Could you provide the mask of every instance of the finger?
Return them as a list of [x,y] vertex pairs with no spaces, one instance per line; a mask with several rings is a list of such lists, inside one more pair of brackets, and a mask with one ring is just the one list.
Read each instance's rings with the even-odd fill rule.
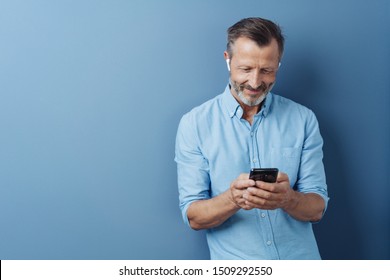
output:
[[281,182],[289,180],[288,175],[285,173],[279,171],[278,174],[277,178],[277,182]]
[[258,190],[252,190],[256,188],[248,188],[248,191],[245,192],[243,196],[245,199],[245,204],[250,207],[254,208],[265,209],[275,209],[279,206],[277,200],[274,200],[274,195],[276,199],[275,194],[262,190],[256,189]]
[[263,209],[266,207],[267,207],[267,200],[256,196],[251,195],[248,193],[244,195],[245,201],[245,205],[248,205],[246,206],[251,207]]
[[242,173],[236,178],[239,180],[244,180],[249,179],[249,173]]
[[244,202],[241,208],[245,210],[250,210],[256,207],[249,205]]
[[246,199],[251,201],[254,198],[252,197],[268,200],[272,200],[274,195],[273,193],[256,187],[249,187],[246,192],[245,191],[243,197]]
[[240,207],[245,206],[245,198],[244,200],[243,195],[246,191],[246,188],[243,190],[235,188],[232,184],[232,187],[230,188],[231,194],[232,200],[233,198],[234,203]]
[[[241,173],[237,178],[237,180],[241,180],[245,181],[249,184],[254,185],[255,183],[255,181],[251,179],[249,179],[249,175],[251,174],[247,173]],[[250,180],[250,184],[249,182]]]
[[254,186],[255,186],[255,181],[248,179],[237,179],[232,183],[232,187],[239,190],[243,190],[249,187]]
[[260,189],[265,190],[269,192],[275,192],[277,191],[276,187],[277,188],[275,183],[270,183],[262,181],[256,181],[256,187]]
[[253,208],[253,207],[248,206],[245,202],[247,201],[243,198],[243,193],[241,190],[238,197],[238,192],[235,194],[237,195],[234,199],[235,204],[241,208],[245,210],[249,210]]

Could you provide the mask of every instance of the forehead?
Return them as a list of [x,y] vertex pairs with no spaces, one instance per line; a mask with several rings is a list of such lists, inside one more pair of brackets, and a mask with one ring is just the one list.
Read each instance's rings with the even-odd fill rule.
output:
[[248,61],[266,61],[270,62],[279,61],[279,51],[277,41],[273,38],[268,45],[264,46],[260,46],[254,41],[248,38],[244,37],[239,37],[234,43],[232,47],[232,55],[235,60]]

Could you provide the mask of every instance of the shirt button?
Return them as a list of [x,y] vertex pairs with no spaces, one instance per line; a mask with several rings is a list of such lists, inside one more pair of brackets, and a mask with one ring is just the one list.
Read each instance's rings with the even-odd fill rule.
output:
[[254,163],[258,161],[255,159],[253,159],[252,162],[254,162]]
[[269,247],[272,243],[271,241],[267,241],[266,243]]
[[265,213],[261,213],[261,217],[264,218],[265,218],[266,214],[265,216]]

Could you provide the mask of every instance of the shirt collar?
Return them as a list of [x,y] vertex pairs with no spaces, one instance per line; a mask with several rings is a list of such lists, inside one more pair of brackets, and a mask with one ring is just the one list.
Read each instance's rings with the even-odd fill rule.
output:
[[[240,118],[242,117],[243,112],[240,105],[232,94],[230,90],[230,88],[229,84],[228,84],[225,89],[224,93],[223,94],[223,101],[227,109],[228,114],[231,118],[236,115]],[[272,103],[273,97],[273,93],[269,92],[261,109],[258,115],[262,114],[265,118],[268,114]]]
[[[223,101],[227,109],[227,111],[229,115],[231,118],[236,114],[238,109],[241,108],[240,105],[231,93],[229,84],[228,84],[225,89],[224,93],[223,94]],[[242,116],[242,111],[241,114]]]

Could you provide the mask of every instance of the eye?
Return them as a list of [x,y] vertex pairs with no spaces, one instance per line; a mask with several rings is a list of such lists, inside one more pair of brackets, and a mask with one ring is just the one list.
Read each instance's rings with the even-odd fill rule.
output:
[[251,70],[251,68],[243,67],[238,69],[240,70],[240,71],[245,73],[249,73]]
[[272,69],[264,68],[265,69],[261,69],[261,73],[264,74],[270,74],[274,72]]

